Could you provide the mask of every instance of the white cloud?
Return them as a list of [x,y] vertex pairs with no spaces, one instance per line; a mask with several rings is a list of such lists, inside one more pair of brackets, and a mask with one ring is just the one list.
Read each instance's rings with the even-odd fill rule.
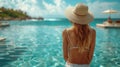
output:
[[16,9],[21,9],[21,10],[26,12],[30,15],[36,17],[42,16],[41,11],[42,13],[42,9],[35,3],[37,3],[36,0],[33,0],[29,1],[31,0],[26,0],[23,2],[19,0],[18,4],[16,4]]
[[[38,17],[40,16],[45,17],[64,17],[64,11],[66,7],[71,6],[70,3],[66,3],[65,0],[53,0],[52,3],[47,1],[48,0],[0,0],[0,7],[2,6],[10,8],[19,9],[26,12],[31,16]],[[87,1],[87,5],[88,5],[90,10],[94,15],[94,16],[99,18],[100,17],[105,17],[109,16],[107,15],[102,14],[102,11],[109,9],[113,7],[114,9],[114,7],[119,5],[119,3],[115,2],[101,2],[98,0],[97,0],[93,2],[89,1],[91,0],[85,0]],[[115,15],[115,17],[120,17],[119,13],[118,15]]]
[[[91,2],[93,3],[89,2],[87,3],[91,12],[93,13],[96,18],[100,18],[103,17],[104,18],[109,16],[101,13],[104,12],[102,11],[109,9],[110,9],[114,6],[117,6],[119,4],[116,2],[104,2],[94,1],[96,2]],[[118,17],[118,15],[114,14],[113,17]],[[114,16],[115,15],[117,16]]]
[[42,16],[43,11],[39,5],[38,7],[37,0],[6,0],[8,1],[4,0],[0,0],[0,7],[3,6],[9,8],[19,9],[25,12],[27,12],[27,14],[31,16],[36,17]]
[[36,0],[31,0],[33,4],[34,3],[38,3],[37,2]]
[[64,17],[62,16],[64,16],[64,11],[67,6],[67,4],[62,0],[54,0],[53,3],[55,4],[48,3],[44,1],[42,2],[45,8],[45,13],[46,11],[47,15],[52,16],[57,16],[55,15],[60,16]]
[[20,9],[26,12],[30,15],[34,17],[38,17],[43,15],[42,14],[43,10],[37,5],[37,1],[35,0],[23,0],[25,1],[18,0],[17,4],[18,3],[17,5],[16,3],[16,9]]
[[4,1],[6,0],[0,0],[0,6],[4,6],[8,8],[20,9],[21,10],[25,12],[27,12],[27,14],[31,15],[29,16],[34,16],[38,17],[39,16],[48,17],[52,17],[57,16],[55,17],[59,16],[57,17],[63,17],[64,15],[64,10],[67,6],[68,5],[64,2],[66,1],[60,0],[53,0],[53,3],[48,3],[44,0],[40,1],[40,2],[37,0],[10,0]]

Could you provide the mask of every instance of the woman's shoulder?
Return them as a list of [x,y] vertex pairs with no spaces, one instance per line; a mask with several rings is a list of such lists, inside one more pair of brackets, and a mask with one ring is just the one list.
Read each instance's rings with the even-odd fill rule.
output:
[[96,32],[94,28],[90,28],[90,29],[93,33],[97,33]]
[[69,32],[73,31],[73,28],[71,26],[70,28],[66,28],[67,31]]
[[96,32],[94,28],[91,28],[91,32],[93,37],[96,37]]
[[63,30],[62,34],[64,35],[71,32],[73,30],[71,28],[67,28]]
[[68,29],[64,29],[62,33],[62,35],[65,35],[67,30]]
[[72,28],[67,28],[62,31],[65,32],[67,31],[68,32],[72,31]]

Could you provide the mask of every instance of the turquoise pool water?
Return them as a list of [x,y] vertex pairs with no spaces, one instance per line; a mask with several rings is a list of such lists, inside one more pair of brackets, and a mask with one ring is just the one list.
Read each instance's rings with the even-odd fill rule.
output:
[[[51,19],[53,20],[37,21],[9,21],[10,25],[9,27],[1,27],[0,30],[0,35],[1,37],[5,37],[7,39],[3,42],[0,42],[0,67],[64,67],[65,63],[63,58],[62,49],[62,37],[61,35],[63,30],[66,28],[70,27],[71,25],[68,20],[64,19],[57,19],[55,20]],[[91,27],[95,29],[97,33],[96,42],[95,53],[92,61],[90,66],[93,67],[120,67],[120,37],[119,32],[120,34],[120,28],[100,28],[96,27],[96,23],[100,23],[104,21],[104,19],[96,19],[91,24],[90,23]]]

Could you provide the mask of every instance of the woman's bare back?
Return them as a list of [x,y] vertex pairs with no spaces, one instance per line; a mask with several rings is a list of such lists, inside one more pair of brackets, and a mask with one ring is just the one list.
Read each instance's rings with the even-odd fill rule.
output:
[[[92,33],[91,38],[90,46],[89,50],[86,50],[82,53],[79,52],[79,48],[76,48],[81,44],[77,44],[74,38],[75,38],[75,34],[73,30],[72,29],[68,29],[66,30],[67,34],[64,36],[68,36],[69,40],[68,38],[68,47],[69,45],[68,52],[68,58],[67,62],[71,63],[84,64],[89,64],[92,58],[91,55],[93,55],[93,53],[94,49],[93,49],[95,46],[94,47],[95,43],[94,44],[95,40],[96,33],[94,29],[93,29],[89,32]],[[70,41],[71,41],[71,42],[70,43]],[[72,43],[72,44],[71,45],[71,43]]]

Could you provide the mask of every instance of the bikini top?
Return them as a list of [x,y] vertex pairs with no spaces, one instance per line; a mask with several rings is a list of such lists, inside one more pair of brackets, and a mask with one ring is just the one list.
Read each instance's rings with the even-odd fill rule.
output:
[[[73,46],[68,46],[68,54],[70,49],[71,50],[71,49],[76,49],[76,48],[79,48],[79,46],[74,46],[74,44],[72,43],[72,41],[71,41],[70,36],[66,28],[67,36],[70,43]],[[91,37],[91,31],[89,35],[89,39]],[[90,40],[88,44],[90,44],[91,41]],[[87,49],[89,51],[89,49]],[[91,30],[91,29],[90,30]],[[91,39],[90,39],[91,40]],[[90,45],[89,46],[90,46]]]
[[[76,49],[80,47],[79,46],[75,46],[72,42],[72,39],[71,41],[70,36],[67,30],[66,29],[67,37],[69,38],[67,38],[69,41],[69,43],[71,46],[68,45],[68,59],[72,59],[70,53],[70,52],[72,49]],[[90,39],[89,44],[88,42],[89,46],[88,45],[89,48],[88,47],[86,51],[88,52],[87,57],[90,51],[90,46],[91,39]],[[92,30],[91,28],[90,31],[89,38],[91,38],[92,35],[91,29]]]

